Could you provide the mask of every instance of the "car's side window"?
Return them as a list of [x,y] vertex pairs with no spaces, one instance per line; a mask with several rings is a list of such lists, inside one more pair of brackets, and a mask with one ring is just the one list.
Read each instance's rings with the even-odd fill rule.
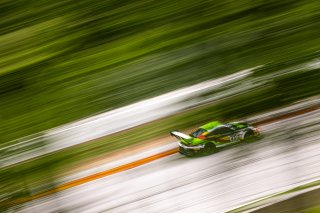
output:
[[233,131],[228,127],[224,126],[220,126],[220,127],[215,128],[212,132],[208,134],[209,138],[210,136],[219,135],[227,135],[232,133]]

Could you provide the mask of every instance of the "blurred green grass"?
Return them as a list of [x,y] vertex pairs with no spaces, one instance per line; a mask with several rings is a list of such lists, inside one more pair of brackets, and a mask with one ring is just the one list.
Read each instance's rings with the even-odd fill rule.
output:
[[29,1],[25,0],[15,1],[4,0],[0,4],[1,13],[0,28],[0,104],[0,128],[2,132],[0,138],[1,143],[41,131],[97,113],[205,80],[229,74],[242,69],[264,64],[277,68],[318,57],[320,42],[319,4],[315,1],[258,1],[244,0],[240,1],[228,0],[223,2],[186,0],[168,1],[156,1],[144,0],[123,2],[88,0],[77,2],[68,1],[58,2],[51,0]]

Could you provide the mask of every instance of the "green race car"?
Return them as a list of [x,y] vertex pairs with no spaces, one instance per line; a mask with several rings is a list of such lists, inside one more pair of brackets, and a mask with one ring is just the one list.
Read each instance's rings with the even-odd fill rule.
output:
[[198,153],[206,154],[210,154],[216,151],[217,147],[235,143],[246,140],[246,139],[258,136],[260,135],[260,131],[256,128],[252,126],[245,122],[238,122],[222,123],[218,121],[213,121],[202,126],[193,132],[189,135],[176,131],[172,131],[170,134],[175,137],[179,140],[179,152],[184,155],[188,156],[192,156]]

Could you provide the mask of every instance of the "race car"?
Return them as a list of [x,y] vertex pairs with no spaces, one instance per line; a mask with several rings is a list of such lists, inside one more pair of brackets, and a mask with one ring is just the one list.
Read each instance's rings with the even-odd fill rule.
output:
[[222,123],[218,121],[213,121],[202,126],[193,132],[189,135],[176,131],[170,132],[171,136],[176,137],[179,141],[179,152],[184,155],[188,156],[192,156],[198,153],[207,154],[214,153],[217,149],[217,147],[224,146],[228,144],[233,144],[239,142],[244,141],[250,138],[260,136],[260,132],[259,129],[252,126],[245,122],[238,122]]

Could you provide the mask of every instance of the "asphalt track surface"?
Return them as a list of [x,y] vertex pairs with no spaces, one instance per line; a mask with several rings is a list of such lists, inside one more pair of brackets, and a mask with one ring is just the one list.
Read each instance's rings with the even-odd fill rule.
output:
[[98,179],[46,196],[22,204],[8,211],[21,212],[147,212],[224,212],[240,206],[256,199],[292,188],[319,179],[320,175],[320,111],[316,110],[300,116],[261,126],[266,137],[251,144],[240,144],[236,146],[226,148],[210,156],[187,158],[177,153],[132,169]]

